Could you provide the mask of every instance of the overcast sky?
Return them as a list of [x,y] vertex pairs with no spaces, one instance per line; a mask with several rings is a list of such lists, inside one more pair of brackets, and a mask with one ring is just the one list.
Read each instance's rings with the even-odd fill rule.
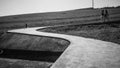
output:
[[[59,11],[73,10],[74,9],[87,8],[92,6],[92,0],[0,0],[0,16],[13,15],[19,14],[34,13],[48,12]],[[93,3],[95,3],[94,7],[96,8],[108,6],[116,6],[120,5],[120,0],[94,0],[95,2]]]

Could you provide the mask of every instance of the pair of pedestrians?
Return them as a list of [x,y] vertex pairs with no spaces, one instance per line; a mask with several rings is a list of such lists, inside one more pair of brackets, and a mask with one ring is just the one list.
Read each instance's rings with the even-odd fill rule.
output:
[[106,22],[109,21],[109,14],[107,9],[102,9],[101,12],[101,16],[102,22]]

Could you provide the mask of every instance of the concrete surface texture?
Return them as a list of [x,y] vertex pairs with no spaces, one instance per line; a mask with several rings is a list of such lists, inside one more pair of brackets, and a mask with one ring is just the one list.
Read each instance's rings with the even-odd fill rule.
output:
[[11,30],[7,32],[27,34],[39,36],[39,35],[42,36],[56,37],[65,39],[69,41],[70,41],[70,45],[68,47],[63,53],[56,61],[51,67],[52,68],[120,68],[120,48],[119,44],[114,43],[110,42],[109,42],[93,39],[80,37],[76,36],[60,34],[45,32],[41,32],[36,30],[39,29],[46,28],[44,27],[35,27],[33,28],[28,28],[12,30]]

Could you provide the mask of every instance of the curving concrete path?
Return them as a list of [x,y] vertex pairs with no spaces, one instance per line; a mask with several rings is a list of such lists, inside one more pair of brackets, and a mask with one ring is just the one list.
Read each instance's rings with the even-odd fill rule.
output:
[[48,36],[52,37],[56,37],[63,38],[70,41],[70,45],[69,46],[57,60],[51,67],[52,68],[120,68],[120,45],[118,44],[114,44],[116,43],[109,42],[93,39],[80,37],[76,36],[60,34],[45,32],[41,32],[36,30],[39,29],[46,28],[44,27],[34,27],[36,28],[31,28],[19,29],[7,31],[10,32],[21,33],[25,34],[36,35]]

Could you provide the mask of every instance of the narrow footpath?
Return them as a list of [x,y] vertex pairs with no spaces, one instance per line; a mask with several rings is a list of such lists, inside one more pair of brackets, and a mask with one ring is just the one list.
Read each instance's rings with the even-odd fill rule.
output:
[[35,27],[33,28],[28,28],[20,29],[10,30],[7,32],[17,33],[28,34],[30,35],[43,36],[56,37],[65,39],[69,41],[70,41],[70,45],[68,47],[63,53],[56,61],[51,67],[52,68],[120,68],[120,45],[115,43],[103,41],[89,38],[87,38],[76,36],[61,34],[45,32],[36,31],[39,29],[45,28],[47,27]]

